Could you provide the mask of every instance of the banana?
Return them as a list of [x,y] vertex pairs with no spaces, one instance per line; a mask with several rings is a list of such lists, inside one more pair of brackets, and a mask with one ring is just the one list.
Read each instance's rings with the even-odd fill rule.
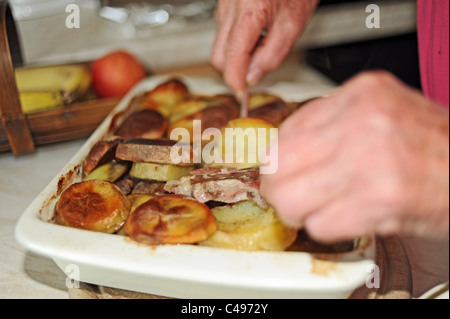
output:
[[164,196],[156,197],[147,201],[135,209],[128,219],[124,226],[125,232],[134,240],[141,243],[153,245],[174,244],[194,244],[200,241],[204,241],[214,233],[217,229],[217,223],[210,209],[205,205],[194,200],[174,195],[166,195]]
[[25,114],[29,114],[48,110],[64,105],[65,101],[62,93],[57,91],[52,92],[23,92],[19,95],[22,107],[22,109]]
[[245,201],[236,204],[213,208],[212,212],[217,221],[218,229],[211,237],[199,244],[203,246],[216,247],[246,251],[283,251],[295,242],[297,235],[297,230],[288,227],[281,223],[273,209],[264,210],[252,201]]
[[56,222],[62,225],[94,231],[108,233],[114,233],[121,229],[129,215],[131,207],[131,203],[118,187],[109,182],[96,180],[85,181],[71,185],[70,187],[63,192],[55,207],[56,215]]
[[90,70],[86,66],[80,65],[62,65],[58,66],[39,67],[29,68],[19,68],[15,70],[16,81],[22,104],[23,111],[25,114],[53,109],[62,105],[72,103],[87,93],[91,85],[92,81]]

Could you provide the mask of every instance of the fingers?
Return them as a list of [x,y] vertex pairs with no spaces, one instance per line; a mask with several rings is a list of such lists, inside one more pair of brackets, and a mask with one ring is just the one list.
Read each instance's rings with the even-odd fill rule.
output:
[[277,174],[262,176],[261,187],[261,194],[276,210],[283,221],[288,225],[299,228],[302,227],[305,220],[309,216],[321,210],[328,205],[332,204],[336,199],[346,196],[351,190],[351,178],[344,178],[347,174],[345,170],[339,169],[340,163],[330,165],[328,161],[324,161],[302,172],[292,172],[290,176],[278,180]]
[[233,0],[228,0],[232,2],[219,2],[219,5],[216,10],[215,15],[218,28],[216,34],[215,42],[214,43],[211,54],[211,62],[214,67],[223,72],[226,58],[225,55],[226,49],[230,31],[232,27],[235,18],[235,14]]
[[229,33],[224,54],[223,75],[226,82],[239,98],[242,96],[247,86],[246,80],[248,72],[252,54],[260,38],[261,34],[266,28],[268,24],[268,19],[263,12],[249,10],[246,9],[239,12],[234,21]]
[[294,45],[300,34],[300,30],[296,28],[293,24],[288,21],[282,21],[281,19],[277,19],[269,29],[264,39],[257,48],[253,54],[246,79],[247,83],[251,86],[255,86],[259,84],[262,79],[269,73],[279,68],[279,67],[285,59]]

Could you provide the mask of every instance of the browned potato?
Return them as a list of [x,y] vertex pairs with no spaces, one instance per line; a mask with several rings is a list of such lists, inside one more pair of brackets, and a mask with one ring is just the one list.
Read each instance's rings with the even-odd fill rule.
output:
[[93,180],[74,184],[64,191],[61,196],[56,205],[56,220],[59,224],[93,231],[109,233],[115,233],[123,226],[129,215],[131,206],[130,202],[117,186],[109,182]]
[[141,243],[153,245],[172,244],[193,244],[208,239],[217,229],[216,220],[208,207],[194,200],[174,195],[166,195],[164,196],[156,197],[147,201],[135,209],[125,224],[124,229],[131,239]]
[[106,164],[101,165],[95,169],[87,176],[83,179],[84,181],[93,180],[99,180],[111,182],[115,182],[127,172],[129,168],[129,164],[113,161]]
[[255,93],[250,96],[249,103],[249,112],[248,116],[251,118],[257,118],[262,119],[270,123],[275,126],[279,126],[290,114],[291,110],[288,104],[279,97],[271,94],[261,93]]
[[[224,105],[217,105],[219,106],[210,107],[191,115],[185,117],[171,124],[170,125],[168,130],[169,134],[174,130],[178,128],[182,128],[186,129],[189,133],[191,137],[191,142],[193,142],[194,132],[194,120],[201,120],[201,132],[209,128],[216,128],[220,130],[227,126],[230,121],[239,117],[239,112],[237,108],[232,107]],[[205,143],[210,142],[208,141],[204,141]]]
[[142,105],[143,108],[157,111],[166,117],[169,117],[171,113],[174,106],[188,98],[190,94],[188,89],[184,83],[177,79],[171,79],[159,85],[145,96],[145,99]]
[[[265,152],[272,142],[272,139],[277,137],[272,134],[276,127],[264,120],[252,118],[239,118],[229,122],[226,127],[222,130],[222,138],[221,142],[223,161],[226,164],[220,164],[223,166],[239,169],[243,169],[261,166],[259,154]],[[252,133],[254,138],[236,138],[233,136],[229,136],[226,132],[227,129],[232,129],[237,132],[241,131],[243,137],[247,130]],[[260,133],[259,129],[264,129],[265,135],[259,136]],[[226,161],[229,156],[233,161]],[[264,144],[262,139],[264,136],[265,142]],[[249,134],[248,137],[253,136]]]
[[134,212],[136,208],[137,208],[151,199],[155,197],[151,195],[133,194],[127,196],[131,204],[130,214]]
[[133,163],[130,172],[130,176],[137,179],[152,181],[167,182],[173,180],[177,180],[184,176],[188,174],[195,169],[195,166],[179,166],[163,164],[145,163]]
[[272,208],[265,210],[252,201],[244,201],[233,205],[228,205],[214,208],[212,211],[218,223],[218,230],[209,238],[205,241],[201,242],[199,245],[249,251],[282,251],[289,247],[295,240],[297,236],[297,230],[286,226],[280,221]]
[[256,109],[267,104],[282,100],[280,97],[271,94],[265,93],[252,93],[249,98],[249,111]]
[[104,164],[113,160],[114,159],[116,150],[118,145],[121,140],[117,138],[112,140],[105,140],[98,142],[92,147],[83,164],[83,172],[84,176],[88,175],[96,168],[100,165]]
[[146,139],[158,139],[163,137],[166,133],[168,125],[167,119],[162,116],[159,112],[151,110],[143,110],[134,113],[127,117],[123,124],[116,130],[115,135],[125,139],[141,138]]
[[280,100],[275,101],[271,102],[249,111],[249,117],[254,118],[258,118],[266,121],[270,123],[275,126],[278,126],[290,115],[291,111],[287,103]]

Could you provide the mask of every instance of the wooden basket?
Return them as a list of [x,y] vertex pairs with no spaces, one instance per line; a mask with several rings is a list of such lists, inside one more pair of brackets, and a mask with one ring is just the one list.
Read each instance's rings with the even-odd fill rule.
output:
[[33,152],[37,146],[89,137],[120,100],[116,98],[100,99],[63,106],[53,110],[30,114],[23,113],[15,78],[15,68],[22,65],[21,49],[14,20],[7,0],[0,0],[0,120],[0,153],[12,151],[15,156]]

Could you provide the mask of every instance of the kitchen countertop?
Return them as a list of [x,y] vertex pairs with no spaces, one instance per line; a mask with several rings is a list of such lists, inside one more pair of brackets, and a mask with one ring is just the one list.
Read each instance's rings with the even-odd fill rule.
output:
[[[68,289],[65,284],[67,276],[56,265],[52,260],[30,253],[23,249],[15,239],[14,231],[16,223],[23,212],[34,199],[60,171],[82,146],[85,140],[76,140],[71,142],[56,144],[38,148],[34,154],[16,157],[9,153],[0,155],[0,253],[2,257],[0,261],[0,299],[32,299],[36,298],[51,299],[69,299]],[[448,239],[440,242],[427,241],[408,238],[403,240],[406,250],[410,256],[411,268],[415,282],[415,295],[419,296],[426,291],[448,280]],[[299,85],[307,85],[316,91],[310,91],[312,95],[326,92],[335,88],[334,84],[317,72],[299,62],[299,56],[295,54],[289,57],[280,69],[272,74],[262,83],[261,87],[273,87],[279,85],[293,89]],[[163,71],[159,74],[172,74],[192,76],[208,76],[214,78],[220,78],[219,74],[207,65],[200,65]]]
[[[17,221],[28,206],[63,168],[82,146],[85,140],[77,140],[69,142],[40,147],[33,154],[15,157],[10,153],[0,154],[0,253],[2,257],[0,261],[0,298],[7,299],[27,299],[32,298],[65,299],[69,298],[68,291],[65,284],[66,276],[51,259],[45,258],[28,252],[22,248],[16,240],[14,232]],[[312,95],[326,92],[334,88],[334,84],[322,75],[301,64],[298,55],[293,54],[286,61],[280,69],[272,74],[262,83],[261,87],[273,86],[283,80],[287,86],[306,85],[315,89],[310,91]],[[220,79],[220,75],[207,64],[190,66],[173,70],[162,70],[158,74],[167,74],[193,76],[206,76]]]

